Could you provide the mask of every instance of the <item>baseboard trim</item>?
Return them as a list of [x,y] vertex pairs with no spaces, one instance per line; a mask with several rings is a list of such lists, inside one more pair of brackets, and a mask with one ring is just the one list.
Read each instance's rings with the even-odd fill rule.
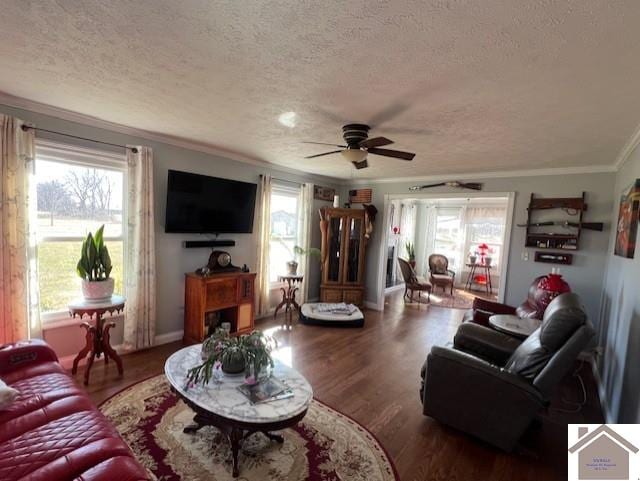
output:
[[[73,362],[77,354],[66,355],[68,356],[59,357],[58,359],[63,368],[71,371],[73,364]],[[112,346],[115,351],[120,355],[125,353],[123,344],[118,344],[120,345]],[[94,360],[94,364],[104,362],[104,355],[101,355],[101,357]],[[78,367],[86,365],[87,360],[88,356],[79,362]]]
[[364,301],[364,307],[368,309],[378,311],[382,311],[379,308],[377,303],[369,301]]
[[592,372],[596,385],[596,387],[600,403],[606,423],[610,424],[615,422],[612,417],[607,400],[606,395],[605,388],[594,356],[589,356],[585,361],[591,365]]
[[182,340],[184,335],[184,330],[177,330],[171,332],[155,336],[154,342],[154,346],[162,345],[180,340]]

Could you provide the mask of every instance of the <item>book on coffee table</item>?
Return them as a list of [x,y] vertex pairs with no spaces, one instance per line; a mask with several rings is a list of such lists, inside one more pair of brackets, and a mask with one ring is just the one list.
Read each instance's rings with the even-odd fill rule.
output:
[[252,404],[257,404],[281,399],[285,399],[293,396],[293,391],[284,383],[272,377],[253,385],[244,384],[236,388],[247,397]]

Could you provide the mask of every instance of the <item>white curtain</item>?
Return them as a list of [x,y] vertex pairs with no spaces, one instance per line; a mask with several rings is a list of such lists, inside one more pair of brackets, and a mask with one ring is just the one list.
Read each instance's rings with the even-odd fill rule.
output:
[[124,330],[125,349],[133,350],[148,347],[154,344],[156,316],[156,275],[155,252],[154,215],[153,156],[152,149],[144,146],[127,147],[127,221],[128,227],[126,243],[126,256],[125,294],[126,300]]
[[[301,186],[298,205],[299,205],[298,226],[298,245],[307,251],[311,246],[311,227],[313,211],[313,200],[314,184],[306,183]],[[303,257],[299,263],[300,274],[304,276],[304,281],[299,292],[299,305],[308,301],[309,283],[310,263],[314,261],[308,254]]]
[[257,316],[263,316],[267,314],[270,308],[270,303],[269,299],[270,291],[269,264],[269,259],[271,228],[270,210],[272,186],[272,179],[270,175],[262,175],[260,185],[260,204],[258,222],[258,233],[257,264],[256,268],[257,274],[257,307],[256,305]]
[[[35,151],[35,137],[32,129],[22,130],[24,124],[21,120],[5,115],[0,115],[0,344],[12,342],[30,337],[30,306],[35,305],[35,284],[31,283],[30,264],[35,267],[35,259],[29,255],[35,252],[35,246],[29,230],[29,195],[30,190],[29,173],[32,171]],[[37,331],[37,320],[33,319],[35,331]],[[37,309],[32,309],[33,315],[37,317]]]
[[402,204],[402,210],[400,224],[400,231],[401,243],[399,247],[399,251],[398,256],[404,259],[408,259],[408,254],[406,248],[407,242],[415,243],[415,234],[416,214],[417,210],[415,204],[406,202]]

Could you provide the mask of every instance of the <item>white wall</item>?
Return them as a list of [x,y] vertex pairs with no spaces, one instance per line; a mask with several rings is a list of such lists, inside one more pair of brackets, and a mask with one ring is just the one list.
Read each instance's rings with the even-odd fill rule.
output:
[[[598,344],[603,347],[604,352],[599,364],[599,370],[602,381],[602,394],[609,422],[626,423],[640,423],[640,417],[640,238],[637,239],[635,256],[632,260],[613,255],[615,234],[612,230],[610,237],[608,252],[608,264],[602,300],[602,307],[598,331]],[[609,219],[614,225],[617,221],[619,200],[621,196],[636,179],[640,178],[640,149],[636,148],[617,174],[613,193],[614,201]]]
[[[597,319],[605,269],[613,203],[612,196],[615,174],[611,173],[585,174],[481,179],[484,184],[484,192],[515,192],[515,206],[510,249],[508,254],[509,264],[507,274],[505,299],[508,304],[517,305],[525,299],[529,285],[535,277],[549,272],[553,265],[533,262],[534,249],[525,249],[525,230],[514,225],[526,222],[527,215],[526,210],[532,193],[542,197],[578,197],[585,190],[588,208],[584,221],[605,222],[605,232],[583,231],[580,250],[574,253],[573,266],[561,266],[564,276],[571,286],[583,299],[591,319]],[[371,241],[368,246],[366,268],[366,300],[375,304],[379,287],[377,280],[379,254],[383,223],[380,215]],[[409,194],[409,187],[420,182],[357,184],[358,188],[373,188],[373,202],[382,214],[385,194]],[[430,189],[429,193],[461,193],[459,189],[441,188]],[[526,250],[529,254],[529,261],[523,261],[520,255]]]

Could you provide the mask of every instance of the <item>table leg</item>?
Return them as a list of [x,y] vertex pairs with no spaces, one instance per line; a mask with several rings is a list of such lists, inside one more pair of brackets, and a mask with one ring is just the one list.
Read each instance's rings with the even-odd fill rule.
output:
[[491,270],[489,267],[487,270],[487,276],[490,293],[492,293],[492,285],[491,274]]
[[92,351],[90,355],[85,369],[84,380],[84,386],[88,385],[89,381],[90,371],[93,365],[96,356],[96,352]]
[[187,426],[182,430],[186,434],[193,434],[206,425],[207,425],[206,419],[198,414],[196,414],[193,419],[193,423]]
[[104,327],[102,339],[102,347],[104,352],[105,358],[105,363],[107,363],[109,358],[113,359],[116,364],[118,369],[119,375],[123,375],[123,370],[122,361],[119,355],[115,351],[110,344],[110,328],[115,327],[115,322],[108,322]]
[[287,304],[287,294],[284,288],[281,288],[282,294],[283,295],[282,300],[277,306],[275,309],[274,314],[274,320],[276,317],[278,312],[281,308]]
[[281,435],[263,431],[263,433],[266,437],[272,441],[273,441],[277,442],[281,444],[284,443],[284,437]]
[[232,474],[234,478],[238,477],[239,475],[238,458],[241,442],[243,438],[243,430],[236,428],[232,428],[228,436],[231,445],[233,462],[233,470]]
[[77,372],[78,362],[85,358],[87,354],[91,351],[94,341],[94,329],[89,322],[84,322],[79,326],[86,329],[86,335],[85,337],[86,341],[85,345],[75,358],[73,362],[72,373],[74,376]]

